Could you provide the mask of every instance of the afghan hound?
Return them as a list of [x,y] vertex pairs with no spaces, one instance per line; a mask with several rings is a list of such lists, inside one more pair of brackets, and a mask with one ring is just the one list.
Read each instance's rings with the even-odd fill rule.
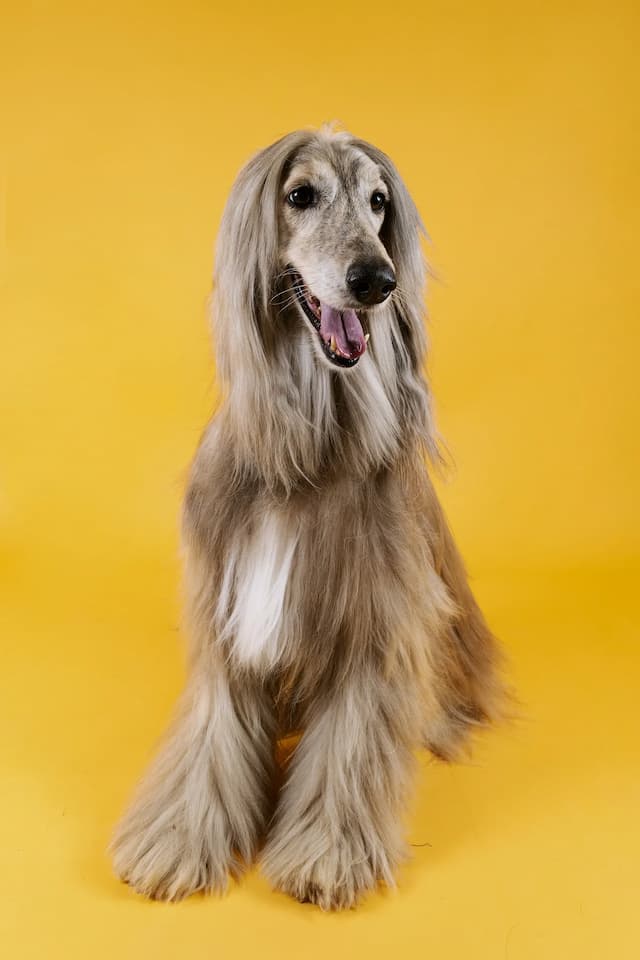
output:
[[[261,866],[274,887],[325,909],[349,908],[380,883],[393,885],[395,869],[405,854],[402,818],[411,784],[416,746],[425,745],[441,759],[455,759],[473,730],[495,718],[501,698],[497,646],[470,590],[464,568],[426,467],[438,455],[425,372],[424,269],[420,216],[392,161],[369,142],[326,128],[291,133],[255,155],[240,172],[227,201],[218,238],[213,298],[214,340],[223,398],[201,441],[193,462],[184,503],[185,601],[190,639],[188,681],[174,724],[113,837],[114,870],[137,891],[155,899],[177,900],[197,891],[220,891],[262,851]],[[277,741],[293,731],[300,736],[284,770],[278,760]]]

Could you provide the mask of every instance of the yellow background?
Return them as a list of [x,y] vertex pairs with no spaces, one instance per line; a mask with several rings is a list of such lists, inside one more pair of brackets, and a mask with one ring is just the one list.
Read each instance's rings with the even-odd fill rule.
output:
[[[640,950],[638,554],[638,166],[638,7],[631,3],[391,3],[253,4],[201,2],[13,2],[1,15],[0,316],[2,663],[0,837],[0,945],[7,958],[228,957],[636,958]],[[471,763],[452,769],[420,757],[419,787],[408,828],[415,859],[401,871],[399,893],[373,895],[358,912],[330,916],[272,893],[255,870],[223,900],[195,898],[179,906],[146,903],[112,878],[104,851],[111,828],[170,713],[182,681],[182,648],[178,628],[177,513],[184,472],[214,397],[205,310],[216,228],[232,178],[249,153],[294,127],[335,119],[392,154],[418,203],[430,232],[432,369],[439,425],[456,464],[441,492],[489,619],[505,643],[523,708],[523,720],[484,739]]]

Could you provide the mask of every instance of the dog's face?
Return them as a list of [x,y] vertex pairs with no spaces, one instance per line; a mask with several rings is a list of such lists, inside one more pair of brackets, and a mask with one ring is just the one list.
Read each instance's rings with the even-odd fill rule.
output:
[[303,321],[312,327],[319,355],[334,368],[353,368],[367,348],[368,318],[371,311],[390,296],[396,285],[394,265],[379,236],[390,201],[389,189],[377,164],[357,147],[350,145],[326,152],[314,143],[296,155],[284,179],[280,201],[281,260]]

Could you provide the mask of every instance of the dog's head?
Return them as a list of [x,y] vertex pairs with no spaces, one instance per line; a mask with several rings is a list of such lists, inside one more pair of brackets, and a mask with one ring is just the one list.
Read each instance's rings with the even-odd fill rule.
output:
[[356,146],[348,145],[336,150],[336,144],[315,140],[296,154],[284,178],[281,197],[281,243],[289,280],[293,287],[299,307],[317,334],[318,343],[329,362],[339,367],[353,367],[365,351],[369,333],[365,328],[366,314],[388,298],[397,285],[394,264],[380,237],[390,199],[390,189],[379,166]]
[[375,147],[348,134],[324,128],[319,131],[299,131],[286,136],[252,158],[236,180],[225,209],[217,246],[215,294],[218,316],[217,345],[221,374],[229,381],[251,360],[266,363],[292,331],[303,327],[319,360],[336,372],[355,368],[367,350],[370,336],[374,357],[385,341],[391,352],[392,336],[389,329],[377,345],[377,324],[382,330],[392,322],[403,343],[398,345],[416,366],[421,361],[423,262],[419,243],[420,219],[412,200],[390,159]]

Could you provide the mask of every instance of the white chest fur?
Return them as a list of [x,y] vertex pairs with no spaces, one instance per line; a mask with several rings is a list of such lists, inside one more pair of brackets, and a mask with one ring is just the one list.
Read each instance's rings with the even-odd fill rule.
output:
[[288,582],[299,535],[284,516],[272,511],[257,518],[251,531],[237,537],[233,543],[227,560],[216,613],[220,637],[230,643],[233,656],[242,663],[257,668],[269,668],[276,663],[280,655],[284,638],[283,623]]

